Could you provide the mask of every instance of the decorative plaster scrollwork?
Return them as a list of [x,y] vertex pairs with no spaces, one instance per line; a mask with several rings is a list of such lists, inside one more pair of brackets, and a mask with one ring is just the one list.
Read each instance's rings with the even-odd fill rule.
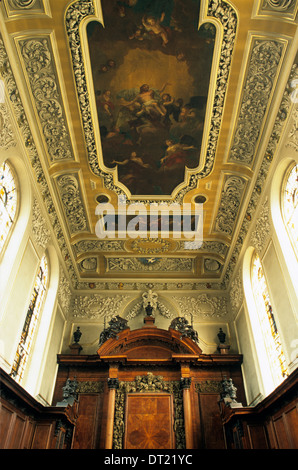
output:
[[266,196],[261,212],[259,216],[254,230],[251,235],[251,244],[255,247],[259,254],[261,254],[265,246],[269,236],[271,230],[270,213],[268,199]]
[[117,272],[130,272],[128,271],[137,272],[153,272],[167,270],[165,271],[186,272],[192,272],[193,268],[194,260],[190,258],[122,258],[114,258],[110,257],[112,258],[107,258],[107,270]]
[[123,304],[130,296],[124,295],[103,296],[99,294],[95,294],[90,296],[75,296],[73,303],[73,317],[80,318],[93,319],[106,317],[106,319],[112,318],[112,316],[116,316]]
[[64,261],[74,285],[77,283],[77,276],[68,249],[52,198],[38,153],[31,132],[20,96],[11,67],[3,40],[0,33],[0,66],[2,78],[4,81],[13,111],[18,124],[19,131],[27,151],[39,189],[45,204],[50,221],[57,239],[58,244]]
[[87,230],[88,226],[84,208],[82,202],[82,198],[81,193],[79,188],[79,184],[78,177],[72,174],[68,174],[57,177],[57,183],[61,197],[62,202],[64,211],[69,224],[70,230],[73,232],[78,232],[82,231]]
[[250,165],[253,160],[263,121],[279,66],[284,46],[284,43],[276,41],[254,39],[246,81],[244,88],[239,117],[233,143],[230,154],[229,160]]
[[222,283],[222,288],[226,287],[232,274],[246,236],[251,224],[262,193],[262,188],[264,187],[271,163],[280,140],[281,135],[287,121],[288,116],[293,104],[292,99],[293,88],[292,85],[294,81],[298,80],[298,68],[297,64],[293,64],[277,115],[272,132],[270,136],[263,160],[261,163],[253,191],[248,205],[247,210],[240,229],[236,244]]
[[183,297],[174,296],[173,298],[178,304],[182,315],[185,316],[190,315],[195,317],[216,318],[223,317],[227,315],[227,299],[223,296],[209,296],[205,294],[202,294],[195,297],[191,296],[181,296]]
[[226,176],[224,183],[219,207],[217,215],[215,222],[215,231],[224,233],[231,236],[235,225],[239,207],[245,186],[246,182],[241,176]]
[[232,280],[230,291],[230,300],[233,311],[236,313],[241,305],[243,298],[243,285],[241,275],[241,273],[237,273],[237,275],[233,281]]
[[40,247],[45,248],[47,245],[50,239],[50,232],[48,228],[44,218],[41,213],[39,205],[36,199],[34,199],[33,207],[32,212],[32,232],[35,240]]
[[70,310],[69,309],[71,302],[72,293],[71,291],[69,282],[66,277],[61,267],[60,268],[59,284],[58,291],[58,296],[59,302],[65,314],[66,313]]
[[68,130],[65,121],[63,106],[54,64],[53,55],[50,44],[50,39],[47,37],[42,39],[33,39],[20,41],[21,53],[24,61],[35,103],[41,124],[51,160],[55,161],[69,159],[73,159],[71,145]]
[[[13,132],[10,117],[8,113],[7,105],[5,103],[1,103],[1,100],[0,103],[0,148],[4,149],[8,149],[10,147],[15,147],[16,145],[16,141]],[[0,89],[0,99],[2,95],[2,89]],[[3,95],[4,93],[4,88],[3,90]],[[0,82],[0,86],[1,88],[1,84]]]
[[105,251],[109,252],[120,251],[124,251],[124,241],[120,240],[83,240],[79,242],[78,242],[74,245],[75,249],[78,254],[83,253],[95,251]]

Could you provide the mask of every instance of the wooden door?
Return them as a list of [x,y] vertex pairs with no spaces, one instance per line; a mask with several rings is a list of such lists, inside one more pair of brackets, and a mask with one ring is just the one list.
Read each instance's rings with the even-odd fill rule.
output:
[[171,394],[137,393],[127,394],[126,406],[125,433],[124,445],[126,449],[174,449],[173,416],[173,400]]

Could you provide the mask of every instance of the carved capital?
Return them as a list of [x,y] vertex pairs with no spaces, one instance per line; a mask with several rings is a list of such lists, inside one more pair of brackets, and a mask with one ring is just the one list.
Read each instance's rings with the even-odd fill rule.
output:
[[119,379],[117,378],[108,378],[108,388],[111,389],[118,389],[119,387]]
[[181,378],[180,381],[180,385],[183,390],[188,389],[190,389],[191,383],[191,378],[189,377],[184,377],[186,378]]

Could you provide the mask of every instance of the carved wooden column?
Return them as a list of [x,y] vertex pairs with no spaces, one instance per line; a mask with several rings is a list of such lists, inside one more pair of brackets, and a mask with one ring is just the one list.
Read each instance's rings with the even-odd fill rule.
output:
[[115,402],[116,390],[119,386],[119,381],[117,377],[118,373],[118,365],[112,366],[111,364],[109,373],[110,377],[108,379],[109,396],[108,398],[107,421],[106,426],[105,449],[112,449],[113,445],[113,432],[114,424]]
[[194,449],[193,438],[192,418],[191,407],[190,389],[191,381],[191,377],[182,377],[181,380],[181,386],[183,390],[183,403],[184,413],[185,433],[185,437],[186,449]]

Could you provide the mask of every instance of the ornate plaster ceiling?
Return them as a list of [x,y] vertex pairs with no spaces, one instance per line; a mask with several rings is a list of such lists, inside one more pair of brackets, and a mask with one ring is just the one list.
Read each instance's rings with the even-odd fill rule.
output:
[[[93,22],[108,25],[112,18],[105,16],[105,2],[98,0],[83,0],[70,2],[65,0],[2,0],[1,10],[6,30],[1,41],[1,75],[10,93],[11,103],[57,242],[74,287],[78,289],[101,287],[105,282],[126,283],[156,280],[187,284],[194,289],[197,283],[220,289],[228,283],[242,243],[251,221],[291,105],[290,95],[294,69],[297,4],[294,0],[236,0],[232,2],[220,0],[198,1],[198,29],[210,24],[217,34],[203,39],[212,42],[213,50],[200,149],[196,165],[186,168],[182,180],[168,193],[134,191],[125,179],[121,181],[119,166],[107,166],[103,153],[103,135],[100,131],[96,100],[96,73],[88,45],[87,27]],[[127,202],[172,204],[195,203],[197,196],[204,196],[203,245],[194,250],[184,238],[113,238],[99,239],[95,233],[97,204],[105,198],[117,208],[118,195],[125,195]],[[115,0],[107,3],[114,6],[118,23],[126,21],[127,13],[139,3],[135,1],[119,2],[126,7],[120,11]],[[151,31],[151,39],[160,41],[153,54],[165,55],[162,40]],[[140,66],[128,79],[132,80],[141,70]],[[95,53],[101,50],[101,43],[96,43]],[[170,80],[175,81],[176,75],[172,70]]]

